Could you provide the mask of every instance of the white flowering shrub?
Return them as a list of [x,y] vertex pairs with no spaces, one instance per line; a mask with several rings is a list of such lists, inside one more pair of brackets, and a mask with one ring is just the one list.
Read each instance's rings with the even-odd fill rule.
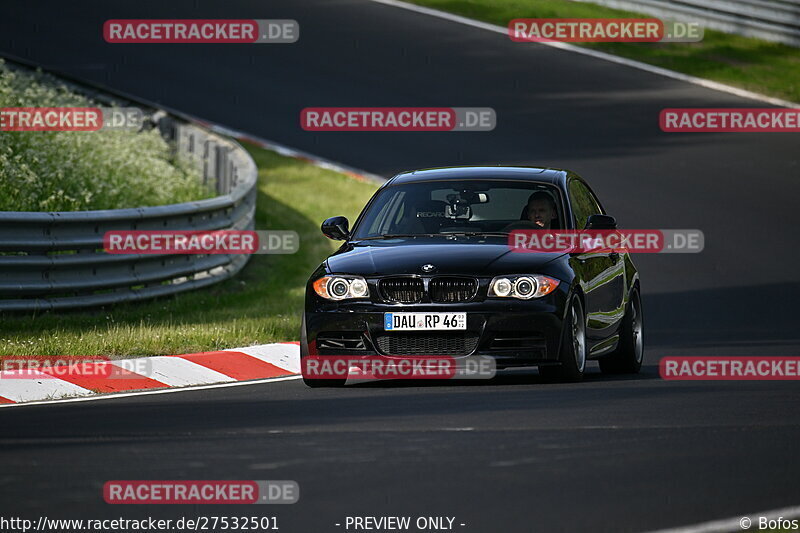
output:
[[[190,163],[174,157],[168,144],[155,129],[139,132],[102,130],[93,132],[14,132],[0,131],[0,211],[70,211],[152,206],[196,200],[213,196],[212,192],[201,185],[199,169]],[[53,78],[42,73],[30,74],[8,69],[0,58],[0,107],[53,107],[62,106],[85,107],[98,106],[95,102],[73,92]]]

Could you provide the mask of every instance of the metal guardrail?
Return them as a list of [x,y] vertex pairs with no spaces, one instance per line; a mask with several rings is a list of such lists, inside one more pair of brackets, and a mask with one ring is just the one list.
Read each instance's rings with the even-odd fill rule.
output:
[[646,14],[664,19],[694,21],[700,22],[704,27],[730,33],[796,46],[800,46],[800,0],[577,0],[614,8]]
[[256,198],[257,167],[249,154],[237,143],[199,126],[157,110],[144,111],[166,139],[174,141],[180,154],[195,159],[201,166],[204,183],[215,188],[219,196],[199,201],[152,207],[109,210],[66,212],[0,212],[0,311],[26,311],[85,307],[140,300],[177,293],[206,286],[231,277],[247,263],[249,255],[206,254],[202,255],[108,254],[103,251],[103,235],[110,230],[184,230],[253,229]]

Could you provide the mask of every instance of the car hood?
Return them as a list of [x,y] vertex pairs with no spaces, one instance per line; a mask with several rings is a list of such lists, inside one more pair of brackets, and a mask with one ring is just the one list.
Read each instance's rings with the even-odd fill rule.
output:
[[[387,240],[363,241],[348,243],[327,259],[328,273],[351,274],[367,276],[377,276],[397,274],[466,274],[480,276],[490,276],[504,274],[540,272],[543,266],[566,254],[517,252],[511,250],[505,238],[461,237],[450,239],[436,237],[432,238],[402,238]],[[422,265],[433,264],[436,270],[430,272],[422,271]]]

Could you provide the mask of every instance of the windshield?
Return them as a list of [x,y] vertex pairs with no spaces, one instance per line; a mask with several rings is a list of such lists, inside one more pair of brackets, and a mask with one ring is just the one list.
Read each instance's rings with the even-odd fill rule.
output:
[[380,238],[387,236],[418,236],[461,233],[474,234],[506,233],[516,229],[564,229],[563,204],[558,189],[549,184],[517,181],[478,181],[474,180],[456,181],[448,180],[410,183],[388,187],[382,190],[367,208],[354,232],[354,239]]

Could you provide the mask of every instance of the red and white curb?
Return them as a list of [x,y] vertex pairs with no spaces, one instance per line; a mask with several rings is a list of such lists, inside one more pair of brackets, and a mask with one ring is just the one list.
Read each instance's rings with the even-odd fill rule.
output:
[[[0,371],[0,404],[7,406],[31,402],[66,401],[72,399],[135,391],[155,391],[174,388],[207,386],[217,384],[230,384],[260,380],[296,378],[300,371],[299,344],[295,342],[262,345],[211,352],[84,363],[66,371],[63,367],[43,368],[38,371]],[[114,365],[113,375],[105,368],[101,365]]]

